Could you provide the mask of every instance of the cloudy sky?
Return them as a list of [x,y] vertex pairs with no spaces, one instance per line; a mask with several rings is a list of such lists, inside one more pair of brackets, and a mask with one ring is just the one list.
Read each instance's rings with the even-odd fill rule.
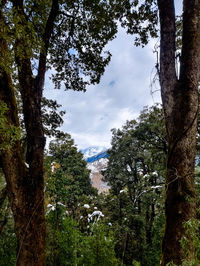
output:
[[[111,139],[111,128],[119,128],[128,120],[137,118],[140,112],[146,105],[150,106],[157,102],[161,102],[159,86],[151,88],[151,84],[155,73],[156,55],[153,51],[157,40],[152,41],[144,48],[134,46],[134,41],[133,36],[127,35],[124,29],[120,28],[117,37],[107,45],[106,49],[112,53],[112,58],[110,63],[101,79],[100,84],[93,86],[89,86],[86,93],[70,91],[64,91],[64,88],[60,90],[55,90],[50,80],[46,77],[45,92],[46,98],[56,99],[63,107],[67,112],[64,118],[64,123],[62,127],[63,131],[70,133],[79,149],[86,148],[92,146],[102,146],[109,147]],[[175,0],[176,11],[179,16],[182,12],[182,1]],[[152,89],[157,91],[151,94]]]
[[155,72],[156,55],[153,52],[155,42],[151,41],[149,45],[144,48],[133,46],[134,41],[132,36],[128,36],[123,29],[120,28],[116,39],[109,43],[106,48],[112,53],[112,58],[110,63],[102,77],[100,84],[93,86],[88,86],[87,93],[61,90],[55,90],[48,78],[46,79],[45,92],[45,97],[55,99],[63,106],[66,111],[62,130],[68,133],[73,137],[78,148],[84,148],[92,146],[102,146],[109,147],[111,138],[111,129],[120,127],[128,120],[136,118],[144,106],[151,105],[156,102],[160,101],[160,92],[158,91],[152,95],[150,85]]

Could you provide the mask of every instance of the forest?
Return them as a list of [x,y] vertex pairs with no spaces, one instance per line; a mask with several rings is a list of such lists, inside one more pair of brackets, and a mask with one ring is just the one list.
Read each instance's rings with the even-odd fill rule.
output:
[[[200,265],[200,180],[199,139],[200,135],[199,118],[200,44],[200,0],[181,0],[181,10],[175,10],[176,1],[170,0],[26,0],[0,0],[0,265],[32,266],[97,265],[133,265],[137,266],[170,265]],[[107,166],[100,172],[109,187],[109,193],[99,193],[92,185],[90,178],[90,171],[84,158],[70,134],[61,130],[66,110],[60,109],[61,105],[53,99],[44,97],[46,72],[51,73],[50,80],[56,90],[84,92],[92,85],[99,83],[112,56],[106,45],[115,39],[120,26],[133,38],[133,45],[143,47],[155,38],[159,44],[156,49],[155,67],[162,103],[144,107],[137,118],[130,119],[120,128],[113,128],[111,146],[108,150]]]

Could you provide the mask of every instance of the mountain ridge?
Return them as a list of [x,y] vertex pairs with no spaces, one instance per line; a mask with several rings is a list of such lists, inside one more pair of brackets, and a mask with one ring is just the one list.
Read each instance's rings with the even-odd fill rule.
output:
[[108,151],[103,151],[105,152],[102,152],[98,154],[93,156],[86,159],[86,162],[89,163],[94,162],[103,158],[108,158],[109,156],[107,152]]
[[107,148],[106,147],[96,146],[92,146],[84,149],[82,149],[79,151],[83,154],[84,158],[88,164],[89,163],[94,162],[102,158],[108,158]]

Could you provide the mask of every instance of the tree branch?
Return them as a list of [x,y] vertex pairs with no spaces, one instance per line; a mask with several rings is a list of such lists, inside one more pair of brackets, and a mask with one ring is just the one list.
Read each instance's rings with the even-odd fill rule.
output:
[[70,18],[74,18],[74,16],[70,14],[65,13],[67,12],[61,11],[59,13],[65,16]]
[[41,49],[39,61],[38,74],[36,80],[36,85],[38,92],[40,95],[41,96],[44,84],[46,68],[47,53],[48,51],[50,39],[53,32],[54,23],[59,11],[59,7],[58,0],[53,0],[51,10],[45,27],[45,31],[43,37],[43,46]]

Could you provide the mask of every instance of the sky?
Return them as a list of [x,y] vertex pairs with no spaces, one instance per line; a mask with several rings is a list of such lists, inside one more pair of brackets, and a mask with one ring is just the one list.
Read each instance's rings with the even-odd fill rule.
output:
[[[134,46],[134,40],[133,36],[127,35],[124,29],[120,28],[116,38],[106,46],[105,50],[109,50],[112,54],[112,58],[103,75],[99,84],[97,85],[88,86],[87,92],[64,91],[64,88],[56,90],[50,80],[46,77],[45,90],[44,96],[48,98],[54,99],[64,107],[61,108],[67,111],[64,117],[64,123],[61,129],[71,135],[79,149],[95,146],[100,146],[109,147],[111,140],[111,128],[119,128],[128,120],[137,118],[140,112],[146,105],[150,106],[157,102],[160,102],[160,93],[159,86],[151,88],[152,79],[155,73],[156,55],[153,51],[156,41],[152,41],[144,48]],[[151,90],[157,90],[152,95]]]
[[[134,119],[138,117],[144,106],[150,106],[161,101],[160,96],[160,89],[158,84],[151,88],[152,81],[155,74],[156,54],[153,52],[155,44],[158,44],[158,40],[151,40],[149,44],[143,48],[134,46],[134,37],[126,34],[125,29],[119,28],[117,37],[106,46],[105,50],[109,50],[112,55],[111,61],[107,67],[104,74],[101,79],[100,84],[93,86],[88,86],[87,92],[65,91],[63,88],[59,90],[55,90],[53,85],[47,76],[46,80],[44,94],[45,97],[57,100],[58,104],[62,104],[63,108],[66,112],[64,119],[64,123],[61,129],[65,132],[69,133],[75,141],[75,143],[80,150],[92,146],[102,146],[108,148],[111,144],[111,128],[120,128],[128,120]],[[179,16],[182,12],[182,1],[174,0],[176,12]]]

